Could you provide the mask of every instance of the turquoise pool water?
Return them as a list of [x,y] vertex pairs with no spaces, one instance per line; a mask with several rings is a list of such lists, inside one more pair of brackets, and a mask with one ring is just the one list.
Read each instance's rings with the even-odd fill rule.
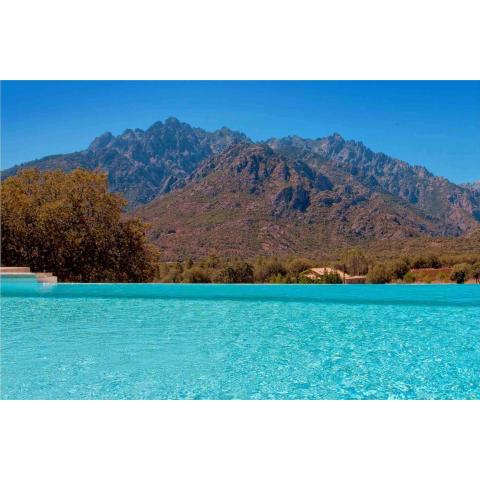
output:
[[422,399],[480,399],[480,286],[468,286],[282,285],[109,285],[62,284],[45,287],[25,282],[3,282],[2,287],[1,312],[1,395],[3,399]]

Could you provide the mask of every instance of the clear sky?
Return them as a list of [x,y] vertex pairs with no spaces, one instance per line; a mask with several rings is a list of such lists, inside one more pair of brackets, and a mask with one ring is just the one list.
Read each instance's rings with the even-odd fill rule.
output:
[[337,132],[347,139],[359,140],[375,151],[380,151],[413,164],[424,165],[435,174],[444,176],[457,183],[480,179],[480,82],[383,82],[379,81],[257,82],[202,81],[198,82],[88,81],[29,82],[2,82],[1,113],[2,169],[51,154],[72,152],[86,148],[93,138],[106,131],[118,134],[128,128],[148,128],[153,122],[173,116],[192,125],[211,130],[225,126],[245,133],[255,141],[294,134],[309,138],[322,137]]

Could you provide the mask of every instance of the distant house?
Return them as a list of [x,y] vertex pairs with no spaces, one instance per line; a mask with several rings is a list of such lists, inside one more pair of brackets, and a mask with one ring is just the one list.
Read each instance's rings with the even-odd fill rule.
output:
[[323,276],[330,274],[336,274],[342,279],[343,283],[348,284],[362,284],[366,283],[366,276],[354,276],[350,275],[343,271],[335,268],[327,267],[316,267],[308,270],[303,273],[304,276],[313,280],[317,279]]

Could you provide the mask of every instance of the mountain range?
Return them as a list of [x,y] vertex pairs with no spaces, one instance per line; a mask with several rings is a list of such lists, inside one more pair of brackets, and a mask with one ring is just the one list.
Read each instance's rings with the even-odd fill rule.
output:
[[108,132],[96,138],[86,150],[69,154],[54,155],[5,170],[1,177],[9,176],[26,167],[69,170],[79,167],[107,171],[110,189],[124,195],[129,202],[129,215],[137,215],[149,223],[151,240],[159,246],[167,260],[188,256],[200,257],[213,252],[228,256],[251,256],[273,254],[317,255],[331,248],[381,240],[396,242],[421,236],[432,237],[468,235],[480,229],[480,189],[475,184],[457,185],[420,167],[372,151],[360,142],[343,139],[339,134],[317,139],[304,139],[297,136],[270,139],[263,142],[253,142],[245,134],[225,128],[210,133],[169,117],[165,122],[157,122],[146,130],[127,130],[117,137]]
[[471,189],[476,191],[480,191],[480,181],[475,181],[473,182],[461,184],[464,188]]
[[235,142],[251,142],[245,135],[223,128],[214,132],[208,132],[199,128],[194,128],[172,117],[163,122],[155,122],[148,130],[134,129],[127,129],[121,135],[115,136],[108,132],[101,135],[93,140],[86,150],[68,154],[52,155],[11,168],[1,173],[4,177],[14,174],[21,168],[60,169],[67,171],[77,168],[98,169],[108,173],[109,184],[112,191],[119,192],[128,200],[131,209],[140,204],[146,203],[158,195],[168,192],[174,187],[182,186],[184,181],[204,159],[220,151]]

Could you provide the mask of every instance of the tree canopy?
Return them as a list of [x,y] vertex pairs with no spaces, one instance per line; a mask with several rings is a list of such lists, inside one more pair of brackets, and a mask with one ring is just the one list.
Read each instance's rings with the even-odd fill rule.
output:
[[365,254],[363,250],[359,248],[354,247],[350,248],[343,252],[340,259],[340,265],[351,275],[365,275],[368,271],[368,262]]
[[31,267],[32,271],[51,271],[63,281],[75,281],[92,282],[96,281],[129,282],[149,281],[154,278],[157,261],[157,251],[146,242],[145,225],[135,219],[122,219],[122,211],[127,202],[118,195],[108,192],[107,174],[78,169],[66,174],[60,170],[44,172],[34,169],[27,169],[1,182],[1,260],[3,265],[25,265]]
[[463,284],[468,278],[470,271],[471,266],[466,263],[460,263],[462,264],[458,264],[454,265],[451,274],[450,279],[455,282],[459,284]]

